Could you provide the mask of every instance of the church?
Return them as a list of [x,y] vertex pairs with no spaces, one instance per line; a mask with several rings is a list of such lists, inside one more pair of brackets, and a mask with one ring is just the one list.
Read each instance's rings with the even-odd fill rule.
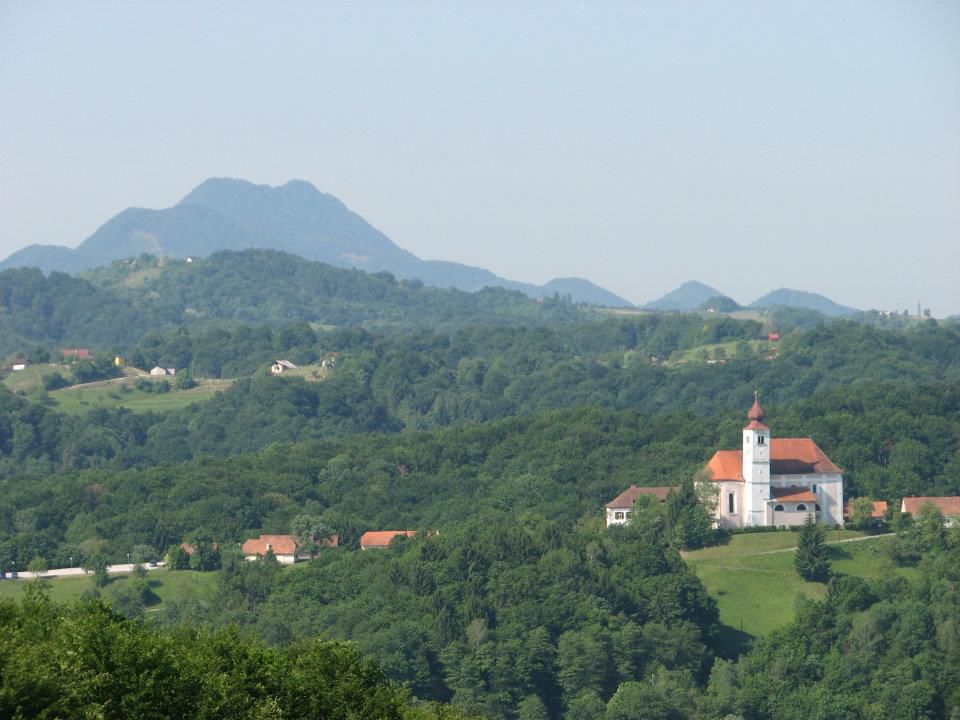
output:
[[794,526],[802,524],[810,513],[819,524],[843,525],[843,473],[810,438],[772,438],[770,429],[764,424],[765,414],[756,396],[748,414],[748,423],[742,430],[742,450],[718,450],[705,467],[704,475],[719,489],[715,518],[718,528],[737,528],[759,526]]

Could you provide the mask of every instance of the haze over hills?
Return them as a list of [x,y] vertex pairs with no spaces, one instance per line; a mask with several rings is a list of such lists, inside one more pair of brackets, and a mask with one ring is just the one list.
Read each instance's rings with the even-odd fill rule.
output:
[[161,210],[130,208],[114,216],[75,249],[58,246],[32,245],[17,251],[0,263],[0,269],[15,267],[37,267],[44,271],[79,272],[145,253],[170,257],[208,256],[218,251],[257,248],[280,250],[339,267],[350,267],[372,272],[388,271],[401,278],[417,279],[429,285],[472,291],[493,285],[518,290],[533,297],[551,296],[555,292],[569,294],[574,301],[627,308],[632,303],[582,278],[559,278],[543,286],[503,279],[484,269],[447,261],[426,261],[401,248],[332,195],[323,193],[306,181],[294,180],[276,188],[236,179],[214,178],[202,183],[171,208]]
[[723,293],[709,286],[697,281],[687,281],[672,291],[653,301],[647,303],[642,307],[645,309],[667,311],[678,311],[685,312],[697,310],[705,301],[718,297],[726,297]]
[[784,306],[804,308],[815,310],[829,317],[839,317],[856,314],[861,311],[857,309],[841,305],[820,294],[785,288],[781,288],[771,292],[752,302],[749,307],[759,309],[763,309],[775,306]]
[[[688,281],[659,298],[642,306],[644,309],[666,311],[691,312],[704,309],[708,302],[721,305],[720,310],[724,311],[737,305],[733,299],[712,287],[696,281]],[[861,310],[841,305],[820,294],[797,290],[782,288],[771,292],[752,302],[747,307],[754,309],[765,309],[777,306],[781,306],[814,310],[830,317],[841,317],[856,314]],[[715,301],[729,301],[727,308]]]

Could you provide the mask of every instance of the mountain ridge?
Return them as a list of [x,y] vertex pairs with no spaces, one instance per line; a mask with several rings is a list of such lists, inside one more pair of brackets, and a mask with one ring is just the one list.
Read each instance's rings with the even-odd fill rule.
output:
[[575,302],[631,308],[633,303],[583,278],[557,278],[542,286],[502,278],[485,269],[449,261],[425,260],[402,248],[333,195],[322,192],[308,182],[296,179],[275,187],[233,178],[210,178],[197,185],[172,207],[162,209],[128,208],[109,219],[75,249],[59,246],[30,245],[15,252],[0,262],[0,270],[14,267],[35,266],[46,272],[55,271],[77,273],[144,253],[175,257],[208,256],[220,250],[275,249],[339,267],[350,267],[372,272],[386,271],[402,278],[419,280],[429,285],[475,291],[491,285],[517,290],[536,298],[549,296],[563,288]]

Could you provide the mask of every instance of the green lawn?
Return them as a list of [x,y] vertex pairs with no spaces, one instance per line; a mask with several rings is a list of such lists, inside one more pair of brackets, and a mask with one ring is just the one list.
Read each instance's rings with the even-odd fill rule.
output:
[[217,391],[227,389],[233,381],[227,380],[203,380],[199,386],[188,390],[172,390],[166,393],[155,393],[143,392],[130,385],[115,385],[77,389],[64,389],[50,392],[49,396],[61,412],[72,414],[83,414],[92,410],[124,407],[137,412],[155,411],[160,412],[179,409],[194,403],[210,399]]
[[3,380],[3,384],[12,392],[28,393],[42,386],[42,376],[58,372],[69,378],[70,369],[66,366],[49,363],[35,365],[31,365],[22,370],[10,372]]
[[[201,594],[213,589],[217,576],[216,572],[202,573],[187,571],[170,571],[163,568],[149,571],[147,577],[161,602],[151,607],[148,611],[159,609],[165,601],[191,595]],[[67,602],[79,599],[87,591],[95,587],[90,576],[51,578],[46,581],[50,591],[51,599],[58,602]],[[0,598],[19,598],[23,592],[23,586],[33,581],[29,580],[7,580],[0,580]],[[103,590],[106,595],[111,589],[121,587],[126,583],[128,575],[110,575],[110,583]]]
[[[701,579],[710,594],[717,600],[722,623],[733,631],[753,636],[764,634],[788,623],[793,617],[795,597],[799,594],[818,599],[825,597],[825,584],[804,582],[797,574],[793,566],[793,553],[788,549],[796,546],[798,532],[784,532],[734,535],[727,545],[699,550],[685,554],[685,560]],[[830,560],[834,571],[865,577],[876,576],[880,572],[883,556],[882,547],[892,536],[875,536],[862,541],[830,545]],[[841,530],[828,531],[828,542],[864,536],[862,532]],[[901,568],[900,573],[910,576],[916,571]]]
[[[675,353],[670,359],[674,361],[699,362],[704,362],[702,354],[705,350],[710,359],[714,359],[717,348],[722,348],[724,352],[724,357],[729,359],[735,357],[738,341],[730,341],[730,342],[702,345],[680,352]],[[750,340],[749,343],[754,352],[758,353],[766,353],[771,344],[764,340]]]

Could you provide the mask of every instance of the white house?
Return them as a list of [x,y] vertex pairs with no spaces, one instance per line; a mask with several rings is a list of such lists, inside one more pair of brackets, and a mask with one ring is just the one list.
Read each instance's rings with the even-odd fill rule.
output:
[[718,501],[714,518],[719,527],[732,528],[756,526],[793,526],[802,524],[808,514],[812,514],[817,523],[840,526],[843,522],[843,473],[810,438],[792,438],[772,439],[770,430],[763,422],[765,416],[756,396],[748,414],[748,423],[742,430],[742,450],[719,450],[710,460],[704,471],[706,478],[718,485]]
[[274,375],[278,375],[288,370],[296,369],[298,366],[286,360],[278,360],[271,365],[271,373]]
[[665,502],[673,487],[640,487],[632,484],[627,490],[622,493],[613,500],[606,504],[606,527],[625,524],[629,521],[630,514],[637,499],[644,494],[656,497],[659,502]]
[[176,372],[176,368],[165,368],[156,366],[150,370],[150,376],[175,376]]
[[[301,547],[296,537],[292,535],[262,535],[258,538],[248,540],[242,544],[242,551],[247,560],[253,561],[260,557],[266,556],[268,552],[272,553],[279,563],[291,564],[301,560],[308,560],[312,557],[309,549]],[[339,535],[333,535],[319,543],[320,546],[334,548],[338,547]]]
[[919,516],[922,506],[929,504],[937,508],[944,517],[944,524],[948,527],[960,526],[960,497],[954,496],[913,496],[902,498],[901,513],[909,513],[915,517]]

